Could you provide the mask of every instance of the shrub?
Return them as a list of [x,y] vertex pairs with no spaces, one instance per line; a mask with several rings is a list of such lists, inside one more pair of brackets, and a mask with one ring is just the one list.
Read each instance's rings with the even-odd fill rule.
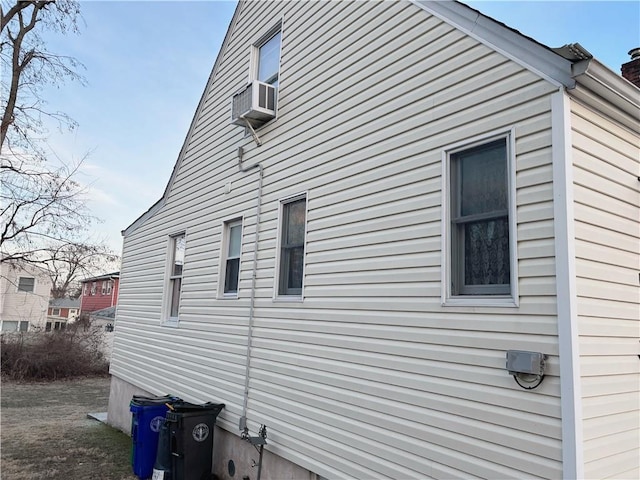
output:
[[104,375],[108,374],[108,363],[105,359],[100,347],[102,339],[102,330],[98,328],[84,325],[70,325],[65,331],[3,334],[0,338],[2,376],[15,380],[52,380],[85,376]]

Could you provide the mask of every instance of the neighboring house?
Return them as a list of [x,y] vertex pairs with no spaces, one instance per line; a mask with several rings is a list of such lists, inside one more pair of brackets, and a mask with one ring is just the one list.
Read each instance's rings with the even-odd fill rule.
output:
[[47,307],[52,286],[52,281],[45,270],[37,266],[28,263],[15,261],[5,261],[0,264],[0,331],[4,332],[11,331],[27,331],[45,327]]
[[639,137],[640,89],[601,64],[578,44],[551,49],[460,3],[443,1],[347,2],[246,2],[238,5],[163,197],[125,231],[108,422],[127,431],[130,424],[129,403],[133,394],[174,394],[193,402],[224,402],[216,433],[215,472],[220,479],[255,477],[255,449],[240,437],[245,424],[251,437],[266,424],[267,440],[263,478],[567,478],[639,478],[640,436]]
[[108,361],[110,360],[113,347],[116,308],[115,306],[91,312],[90,316],[91,328],[99,329],[102,341],[101,341],[100,346],[105,357]]
[[81,294],[80,298],[81,302],[80,311],[81,314],[88,313],[116,305],[118,300],[119,282],[119,271],[81,280]]
[[46,331],[64,329],[67,323],[72,323],[79,316],[80,308],[80,299],[61,298],[59,299],[53,299],[49,301],[47,316]]
[[90,317],[91,325],[99,327],[106,332],[114,332],[116,306],[112,306],[114,307],[109,307],[99,310],[90,313]]

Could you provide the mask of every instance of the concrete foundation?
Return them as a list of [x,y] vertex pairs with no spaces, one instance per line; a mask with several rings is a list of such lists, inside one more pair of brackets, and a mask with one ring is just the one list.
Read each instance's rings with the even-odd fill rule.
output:
[[[253,462],[259,462],[259,452],[251,444],[240,438],[240,432],[229,432],[216,426],[214,434],[213,471],[218,480],[257,480],[258,466],[252,467]],[[112,376],[109,400],[107,423],[121,430],[130,435],[131,421],[131,414],[129,410],[129,405],[133,395],[142,395],[151,396],[152,394],[137,387],[115,376]],[[268,451],[266,446],[263,455],[261,474],[260,480],[317,480],[317,475],[287,460]],[[250,434],[257,435],[257,431]],[[269,440],[267,435],[267,444]]]
[[129,407],[133,395],[153,396],[150,393],[118,378],[112,375],[111,380],[109,400],[107,416],[107,423],[112,426],[130,435],[131,435],[131,414]]

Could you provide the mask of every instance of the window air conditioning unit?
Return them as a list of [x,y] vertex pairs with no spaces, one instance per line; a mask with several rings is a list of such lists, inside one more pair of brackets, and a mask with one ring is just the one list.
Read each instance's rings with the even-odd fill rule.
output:
[[238,125],[245,126],[245,119],[253,120],[256,123],[263,123],[275,117],[276,87],[262,82],[254,80],[241,91],[233,95],[232,100],[232,123]]

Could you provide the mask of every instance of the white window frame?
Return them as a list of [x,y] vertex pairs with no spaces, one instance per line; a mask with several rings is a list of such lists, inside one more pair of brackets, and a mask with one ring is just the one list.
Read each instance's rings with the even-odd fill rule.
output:
[[[300,302],[304,300],[304,293],[306,270],[308,217],[309,203],[309,199],[308,192],[301,192],[279,199],[278,218],[277,243],[276,262],[274,280],[274,290],[273,301]],[[305,218],[303,250],[303,265],[302,282],[300,294],[280,294],[281,273],[283,238],[283,218],[285,205],[303,199],[305,200]]]
[[256,39],[251,45],[250,66],[250,75],[249,82],[258,79],[259,65],[260,49],[279,32],[281,36],[280,41],[280,50],[278,56],[278,84],[275,89],[279,89],[280,83],[283,33],[283,22],[281,19],[278,23],[270,28]]
[[[33,276],[28,276],[24,275],[26,276],[19,276],[18,279],[16,286],[16,291],[22,293],[35,293],[36,289],[37,282],[37,278]],[[22,278],[27,279],[33,279],[33,286],[31,290],[21,290],[20,287],[20,282]]]
[[90,296],[95,296],[97,292],[97,281],[96,283],[95,281],[91,283],[90,294]]
[[[180,276],[172,275],[172,271],[174,264],[174,260],[176,239],[184,236],[185,250],[186,257],[186,245],[187,239],[186,230],[169,235],[167,239],[167,243],[165,271],[165,275],[162,316],[162,324],[166,326],[178,326],[179,322],[179,313],[182,303],[182,299],[184,288],[185,260],[181,274]],[[173,297],[173,283],[180,278],[181,284],[178,300],[178,316],[171,316],[171,309]]]
[[60,316],[61,309],[59,307],[56,307],[52,308],[52,316]]
[[107,294],[106,289],[107,291],[107,285],[108,281],[107,280],[103,280],[102,282],[101,291],[101,295],[105,295]]
[[84,283],[83,288],[83,294],[84,296],[88,296],[89,292],[89,287],[88,283]]
[[[442,213],[441,282],[441,302],[443,306],[519,307],[517,239],[516,195],[515,127],[492,132],[450,145],[444,148],[442,152]],[[498,295],[453,295],[452,282],[454,275],[452,257],[453,253],[451,225],[451,196],[452,192],[451,177],[451,159],[454,154],[490,143],[504,138],[507,147],[508,205],[510,269],[510,293]]]
[[240,274],[242,263],[242,253],[244,233],[244,217],[240,217],[233,217],[229,219],[225,219],[222,224],[222,233],[219,265],[218,296],[219,299],[236,299],[239,297],[240,285],[240,278],[238,278],[238,283],[236,291],[225,293],[226,272],[227,262],[230,259],[228,255],[231,228],[240,225],[240,243],[239,268],[238,277]]
[[108,280],[107,283],[107,287],[106,294],[111,294],[112,292],[113,281],[112,280]]

